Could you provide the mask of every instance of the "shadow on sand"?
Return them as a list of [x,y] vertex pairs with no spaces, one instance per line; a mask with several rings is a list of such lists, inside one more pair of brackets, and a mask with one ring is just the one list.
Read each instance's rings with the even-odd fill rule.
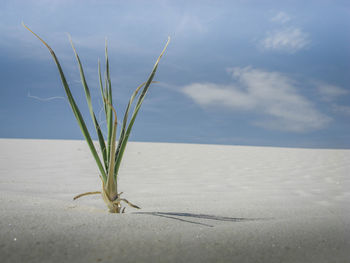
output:
[[219,216],[204,214],[184,213],[176,212],[135,212],[132,214],[140,214],[149,215],[167,218],[184,222],[201,225],[209,227],[215,227],[212,225],[206,224],[206,223],[191,221],[190,218],[199,219],[213,220],[218,221],[239,222],[255,221],[266,220],[270,220],[273,218],[243,218],[227,217]]

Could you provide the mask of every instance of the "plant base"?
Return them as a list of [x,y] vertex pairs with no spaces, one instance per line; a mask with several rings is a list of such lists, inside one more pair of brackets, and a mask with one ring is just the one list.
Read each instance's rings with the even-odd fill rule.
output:
[[73,200],[75,200],[81,197],[88,195],[98,194],[102,194],[103,199],[109,209],[109,212],[112,213],[124,213],[126,208],[121,206],[121,202],[124,202],[130,206],[137,209],[139,209],[141,208],[137,206],[128,201],[127,199],[121,198],[120,197],[123,192],[119,193],[115,200],[110,200],[104,189],[101,191],[88,192],[80,194],[74,197]]

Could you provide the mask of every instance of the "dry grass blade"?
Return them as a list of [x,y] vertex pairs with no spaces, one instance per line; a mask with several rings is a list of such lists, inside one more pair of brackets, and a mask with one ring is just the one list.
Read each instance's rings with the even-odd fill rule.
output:
[[96,191],[92,192],[88,192],[80,194],[74,197],[73,200],[75,200],[81,197],[88,195],[101,194],[101,191]]

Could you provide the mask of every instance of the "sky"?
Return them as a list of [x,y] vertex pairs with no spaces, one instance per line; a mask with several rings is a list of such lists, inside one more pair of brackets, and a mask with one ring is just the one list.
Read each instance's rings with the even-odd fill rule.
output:
[[136,120],[130,139],[135,141],[240,145],[316,148],[350,148],[350,2],[343,0],[277,1],[259,0],[203,1],[161,0],[150,1],[72,0],[0,0],[0,138],[63,139],[83,139],[68,102],[55,65],[46,47],[21,25],[22,21],[45,40],[54,50],[61,64],[73,94],[84,116],[92,135],[96,139],[86,103],[77,65],[67,34],[71,35],[84,68],[97,117],[104,124],[97,71],[98,58],[104,64],[104,45],[107,38],[113,91],[113,102],[121,122],[129,98],[138,85],[145,81],[170,35],[171,41],[161,61],[155,78],[159,83],[152,85]]

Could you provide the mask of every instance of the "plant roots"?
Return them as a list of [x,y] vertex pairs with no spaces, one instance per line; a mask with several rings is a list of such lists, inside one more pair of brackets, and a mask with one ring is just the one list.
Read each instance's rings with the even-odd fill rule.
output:
[[125,202],[128,205],[134,208],[139,209],[141,208],[137,206],[128,201],[127,199],[121,198],[120,197],[123,192],[119,193],[117,196],[114,200],[110,200],[105,191],[103,190],[101,191],[88,192],[80,194],[74,197],[73,200],[75,200],[81,197],[89,195],[98,194],[102,194],[103,199],[107,205],[108,209],[109,207],[109,212],[114,213],[125,213],[125,208],[127,207],[123,207],[121,206],[121,202]]

